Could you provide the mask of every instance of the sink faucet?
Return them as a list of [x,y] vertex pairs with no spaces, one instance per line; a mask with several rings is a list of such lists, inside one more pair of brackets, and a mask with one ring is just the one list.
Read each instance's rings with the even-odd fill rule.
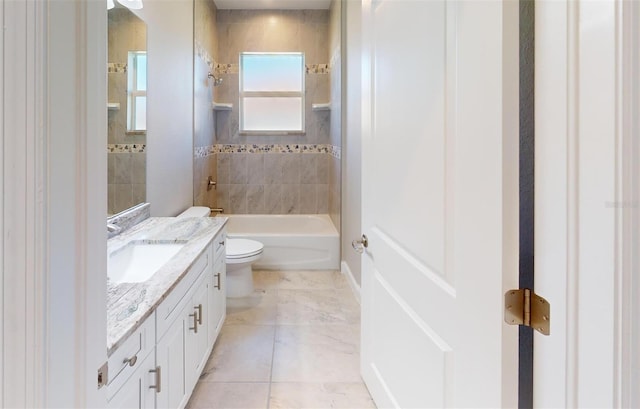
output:
[[107,223],[107,229],[109,233],[116,233],[120,231],[121,229],[120,227],[116,225],[111,223]]

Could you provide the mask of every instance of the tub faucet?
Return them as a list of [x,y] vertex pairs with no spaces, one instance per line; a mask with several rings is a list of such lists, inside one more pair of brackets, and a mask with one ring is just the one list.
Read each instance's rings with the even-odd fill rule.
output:
[[107,229],[109,233],[116,233],[120,231],[121,229],[120,227],[116,225],[111,223],[107,223]]
[[222,208],[210,208],[210,211],[214,213],[224,213],[224,209]]

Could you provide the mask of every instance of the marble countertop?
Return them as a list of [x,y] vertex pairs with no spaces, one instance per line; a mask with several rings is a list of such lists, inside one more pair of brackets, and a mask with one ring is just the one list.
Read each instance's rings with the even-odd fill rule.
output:
[[135,240],[185,243],[184,247],[150,278],[146,282],[113,284],[108,279],[107,310],[107,352],[109,356],[153,311],[183,277],[193,263],[225,225],[227,221],[227,217],[199,218],[152,217],[145,220],[119,235],[108,240],[107,251],[111,254]]

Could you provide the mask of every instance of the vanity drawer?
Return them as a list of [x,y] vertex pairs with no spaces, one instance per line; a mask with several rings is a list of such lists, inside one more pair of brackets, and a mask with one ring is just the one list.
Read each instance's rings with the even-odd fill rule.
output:
[[173,321],[180,313],[178,306],[180,302],[189,291],[193,284],[204,271],[210,268],[212,262],[209,250],[201,254],[183,278],[158,307],[156,311],[156,323],[157,339],[160,339],[168,329]]
[[109,381],[108,379],[107,398],[110,399],[114,393],[118,391],[123,383],[135,372],[150,352],[154,351],[156,338],[155,333],[155,313],[152,313],[133,334],[128,337],[123,344],[118,347],[111,355],[108,359]]

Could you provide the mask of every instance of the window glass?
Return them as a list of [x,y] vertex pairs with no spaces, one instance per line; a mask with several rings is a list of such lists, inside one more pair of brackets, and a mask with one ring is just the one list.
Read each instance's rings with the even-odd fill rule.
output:
[[304,132],[304,53],[241,53],[240,61],[240,132]]
[[127,77],[127,132],[141,132],[146,131],[146,103],[147,81],[147,58],[146,51],[130,51],[128,54]]
[[274,97],[251,97],[249,98],[244,98],[243,104],[245,111],[245,130],[250,131],[268,131],[291,130],[300,130],[302,127],[302,102],[300,97],[286,97],[282,98]]

